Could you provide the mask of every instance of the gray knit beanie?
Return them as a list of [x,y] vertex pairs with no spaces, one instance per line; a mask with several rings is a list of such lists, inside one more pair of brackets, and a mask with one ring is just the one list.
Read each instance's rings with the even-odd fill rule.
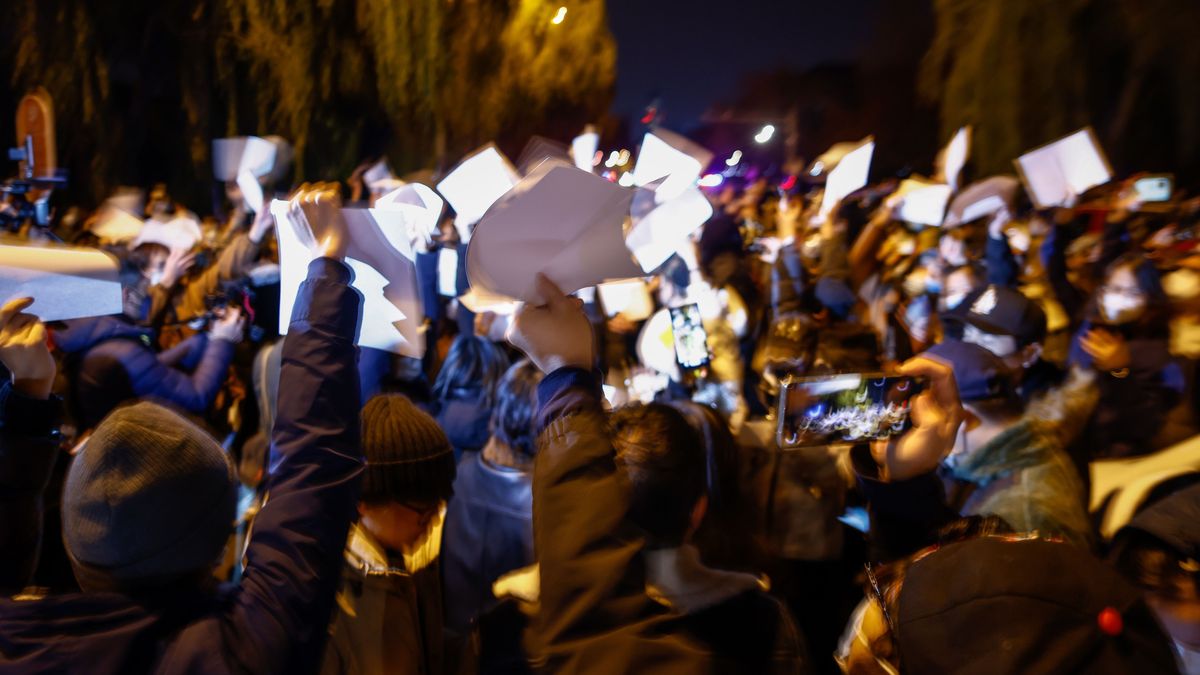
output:
[[361,499],[369,503],[389,501],[415,501],[430,502],[447,499],[452,495],[456,469],[452,446],[444,432],[434,419],[402,395],[387,394],[374,397],[366,405],[361,413],[363,450],[366,460]]
[[236,481],[226,454],[205,431],[176,413],[155,404],[141,403],[116,410],[101,422],[69,469],[63,496],[63,538],[78,575],[111,579],[119,584],[177,576],[202,570],[216,561],[230,533],[236,514]]

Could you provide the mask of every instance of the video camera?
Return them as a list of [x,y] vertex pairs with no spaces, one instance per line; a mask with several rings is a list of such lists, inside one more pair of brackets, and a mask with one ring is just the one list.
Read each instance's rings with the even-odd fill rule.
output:
[[19,229],[24,222],[30,221],[41,227],[49,227],[51,215],[49,204],[49,198],[53,188],[67,186],[66,170],[57,170],[54,176],[34,176],[35,156],[33,150],[33,137],[27,134],[24,146],[9,149],[8,154],[9,161],[25,162],[24,170],[17,178],[9,179],[0,185],[0,194],[7,195],[8,199],[0,208],[0,225],[11,230]]

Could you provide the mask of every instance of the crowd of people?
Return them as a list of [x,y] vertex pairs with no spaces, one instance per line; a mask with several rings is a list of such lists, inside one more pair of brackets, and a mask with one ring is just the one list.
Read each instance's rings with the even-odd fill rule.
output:
[[[1000,197],[990,212],[929,227],[902,220],[897,178],[870,184],[823,212],[821,178],[755,176],[706,191],[715,214],[646,281],[655,309],[697,303],[711,357],[701,368],[649,364],[638,346],[649,315],[607,311],[600,293],[568,293],[538,274],[539,303],[526,303],[510,316],[471,312],[458,298],[469,286],[463,269],[454,270],[455,295],[440,291],[446,249],[467,257],[450,209],[416,264],[426,349],[421,359],[354,345],[363,304],[345,260],[350,234],[339,207],[368,204],[395,180],[366,184],[360,171],[347,183],[305,184],[288,192],[288,221],[250,211],[236,181],[227,182],[211,217],[201,218],[157,188],[133,207],[116,198],[94,213],[23,231],[29,246],[49,237],[109,251],[120,260],[124,314],[44,323],[27,311],[36,297],[10,299],[0,310],[0,362],[9,373],[0,395],[0,673],[736,673],[1200,673],[1200,473],[1194,449],[1145,486],[1127,520],[1104,530],[1091,469],[1097,463],[1166,457],[1200,435],[1200,200],[1140,201],[1131,177],[1090,189],[1067,206],[1036,208],[1011,176],[986,178],[961,189]],[[790,447],[777,436],[779,391],[795,377],[882,372],[911,376],[924,385],[885,439],[863,434],[818,447]],[[313,256],[283,337],[279,335],[279,259],[272,228],[299,228]]]

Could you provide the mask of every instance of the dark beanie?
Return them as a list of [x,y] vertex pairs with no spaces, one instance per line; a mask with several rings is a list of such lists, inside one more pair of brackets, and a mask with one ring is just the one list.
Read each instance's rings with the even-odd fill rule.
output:
[[405,396],[394,394],[374,396],[362,410],[362,442],[366,463],[361,496],[362,501],[370,503],[389,501],[413,501],[430,502],[450,498],[456,471],[453,451],[446,435],[431,416],[418,408]]
[[176,413],[155,404],[141,403],[115,411],[101,422],[69,469],[64,490],[62,524],[64,542],[78,572],[90,579],[112,580],[116,586],[197,572],[215,563],[227,540],[236,516],[237,483],[225,453],[205,431]]

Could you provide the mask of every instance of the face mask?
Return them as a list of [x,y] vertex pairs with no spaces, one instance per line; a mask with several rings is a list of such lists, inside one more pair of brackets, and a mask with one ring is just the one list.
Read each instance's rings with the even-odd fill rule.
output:
[[165,274],[161,271],[155,271],[150,274],[149,279],[149,286],[155,286],[159,285],[163,278]]
[[960,305],[967,295],[966,293],[953,293],[943,297],[942,301],[946,310],[951,310]]
[[1100,305],[1101,313],[1106,321],[1118,325],[1132,322],[1140,317],[1144,309],[1144,299],[1122,293],[1104,292],[1100,299]]

